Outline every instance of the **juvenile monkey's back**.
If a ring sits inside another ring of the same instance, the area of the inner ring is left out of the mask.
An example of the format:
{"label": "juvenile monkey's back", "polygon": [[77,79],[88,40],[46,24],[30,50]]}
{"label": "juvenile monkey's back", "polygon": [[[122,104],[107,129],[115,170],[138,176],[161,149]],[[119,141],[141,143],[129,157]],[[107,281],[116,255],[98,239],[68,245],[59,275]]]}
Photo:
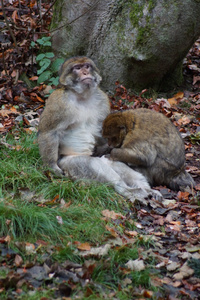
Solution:
{"label": "juvenile monkey's back", "polygon": [[161,113],[149,109],[143,108],[140,108],[132,110],[127,110],[126,113],[128,114],[132,114],[133,116],[134,123],[135,129],[136,129],[143,132],[143,134],[147,134],[149,138],[155,138],[158,136],[161,138],[171,140],[171,139],[182,140],[181,136],[178,130],[175,126],[171,121],[171,120]]}

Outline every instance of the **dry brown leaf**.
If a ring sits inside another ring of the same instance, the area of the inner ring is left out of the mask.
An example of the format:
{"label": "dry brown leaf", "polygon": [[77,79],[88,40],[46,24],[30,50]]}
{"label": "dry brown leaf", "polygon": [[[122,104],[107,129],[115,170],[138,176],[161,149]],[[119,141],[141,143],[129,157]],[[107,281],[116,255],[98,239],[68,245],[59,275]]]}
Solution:
{"label": "dry brown leaf", "polygon": [[137,236],[138,234],[138,232],[136,231],[131,231],[125,230],[125,234],[129,235],[130,236]]}
{"label": "dry brown leaf", "polygon": [[193,85],[197,83],[199,80],[200,82],[200,76],[193,76],[193,84],[192,82]]}
{"label": "dry brown leaf", "polygon": [[85,251],[79,252],[79,255],[83,257],[88,257],[90,256],[95,257],[93,256],[99,257],[107,255],[109,250],[110,250],[111,246],[110,244],[106,244],[100,247],[91,247],[91,249],[87,251]]}
{"label": "dry brown leaf", "polygon": [[107,225],[105,226],[107,230],[111,233],[112,236],[117,237],[118,237],[118,233],[112,228]]}
{"label": "dry brown leaf", "polygon": [[110,218],[114,220],[119,219],[117,218],[125,219],[125,215],[124,217],[121,213],[117,213],[113,211],[109,211],[107,208],[106,210],[104,210],[101,212],[103,216],[107,217],[105,218]]}
{"label": "dry brown leaf", "polygon": [[180,125],[185,125],[189,124],[191,120],[186,116],[184,116],[178,120],[177,123]]}
{"label": "dry brown leaf", "polygon": [[177,102],[176,98],[169,98],[168,101],[170,103],[171,107],[172,105],[176,105],[177,103]]}
{"label": "dry brown leaf", "polygon": [[177,104],[177,100],[180,99],[182,99],[184,97],[184,93],[182,92],[178,92],[178,93],[173,96],[173,97],[168,99],[168,102],[172,105],[176,105]]}
{"label": "dry brown leaf", "polygon": [[177,197],[179,201],[183,200],[187,200],[189,196],[189,192],[183,192],[179,191],[177,195]]}
{"label": "dry brown leaf", "polygon": [[23,260],[21,256],[17,254],[16,255],[14,261],[15,264],[18,268],[23,262]]}
{"label": "dry brown leaf", "polygon": [[86,243],[79,244],[77,247],[79,250],[85,251],[89,251],[91,248],[90,244],[86,242]]}
{"label": "dry brown leaf", "polygon": [[193,275],[194,274],[194,270],[189,267],[188,266],[186,262],[182,267],[181,267],[179,272],[173,275],[173,279],[176,280],[181,280],[188,277]]}
{"label": "dry brown leaf", "polygon": [[167,266],[167,270],[170,271],[174,271],[178,268],[180,267],[180,263],[178,263],[174,261],[170,261],[168,265]]}

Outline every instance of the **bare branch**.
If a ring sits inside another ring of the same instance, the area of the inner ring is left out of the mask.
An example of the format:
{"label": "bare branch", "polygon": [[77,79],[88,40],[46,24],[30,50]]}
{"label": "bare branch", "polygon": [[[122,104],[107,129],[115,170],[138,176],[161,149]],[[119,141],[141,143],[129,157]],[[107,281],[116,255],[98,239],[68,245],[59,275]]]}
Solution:
{"label": "bare branch", "polygon": [[17,44],[16,39],[12,30],[9,24],[7,17],[5,13],[5,9],[4,7],[3,0],[1,0],[2,10],[6,25],[9,31],[14,43],[14,45],[17,51],[18,55],[20,55],[20,51]]}

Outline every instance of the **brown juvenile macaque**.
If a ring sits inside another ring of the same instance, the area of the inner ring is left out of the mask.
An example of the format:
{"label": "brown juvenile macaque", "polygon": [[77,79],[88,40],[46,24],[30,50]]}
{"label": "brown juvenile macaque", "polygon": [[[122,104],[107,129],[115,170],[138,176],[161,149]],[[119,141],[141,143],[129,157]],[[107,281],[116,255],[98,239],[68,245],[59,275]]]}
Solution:
{"label": "brown juvenile macaque", "polygon": [[170,189],[177,190],[183,189],[188,186],[193,187],[195,183],[191,176],[185,171],[185,150],[183,141],[177,129],[167,117],[160,113],[147,109],[143,109],[139,109],[116,112],[109,114],[103,123],[103,129],[102,133],[103,137],[107,138],[109,146],[112,146],[113,148],[110,154],[110,159],[128,164],[130,167],[144,175],[147,179],[151,186],[164,185],[168,186]]}
{"label": "brown juvenile macaque", "polygon": [[150,194],[161,199],[161,193],[152,190],[143,175],[133,170],[123,163],[111,161],[105,157],[92,157],[94,147],[104,143],[101,133],[102,125],[103,121],[110,111],[109,99],[105,93],[98,87],[101,80],[101,77],[97,68],[92,60],[86,57],[74,57],[65,61],[61,68],[60,75],[60,83],[62,87],[56,90],[50,95],[40,119],[38,135],[38,141],[40,153],[43,160],[57,175],[62,174],[73,179],[88,179],[110,184],[114,187],[117,192],[131,200],[137,199],[142,199]]}

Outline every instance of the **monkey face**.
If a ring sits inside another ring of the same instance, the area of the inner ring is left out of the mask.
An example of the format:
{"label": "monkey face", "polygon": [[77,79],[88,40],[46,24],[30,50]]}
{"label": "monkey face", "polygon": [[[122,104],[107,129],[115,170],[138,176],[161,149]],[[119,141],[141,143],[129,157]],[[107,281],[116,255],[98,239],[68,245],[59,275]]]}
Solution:
{"label": "monkey face", "polygon": [[124,128],[117,127],[113,127],[109,126],[108,128],[105,127],[105,123],[104,125],[102,134],[104,138],[106,138],[110,147],[117,148],[121,147],[122,144],[124,140],[126,134]]}
{"label": "monkey face", "polygon": [[123,118],[122,117],[122,113],[120,112],[116,112],[109,114],[106,118],[103,123],[103,127],[102,132],[103,137],[107,139],[108,141],[109,146],[116,148],[117,148],[121,147],[126,136],[127,132],[126,126]]}
{"label": "monkey face", "polygon": [[64,86],[68,88],[73,90],[78,93],[83,93],[86,89],[96,88],[99,84],[101,80],[101,77],[98,72],[99,72],[93,61],[86,57],[75,57],[73,58],[68,60],[62,65],[60,75],[60,83]]}
{"label": "monkey face", "polygon": [[93,75],[92,74],[92,68],[91,64],[87,63],[83,63],[85,64],[75,64],[72,69],[72,72],[77,76],[75,76],[79,82],[83,82],[81,83],[88,85],[92,85],[92,84],[95,79]]}

